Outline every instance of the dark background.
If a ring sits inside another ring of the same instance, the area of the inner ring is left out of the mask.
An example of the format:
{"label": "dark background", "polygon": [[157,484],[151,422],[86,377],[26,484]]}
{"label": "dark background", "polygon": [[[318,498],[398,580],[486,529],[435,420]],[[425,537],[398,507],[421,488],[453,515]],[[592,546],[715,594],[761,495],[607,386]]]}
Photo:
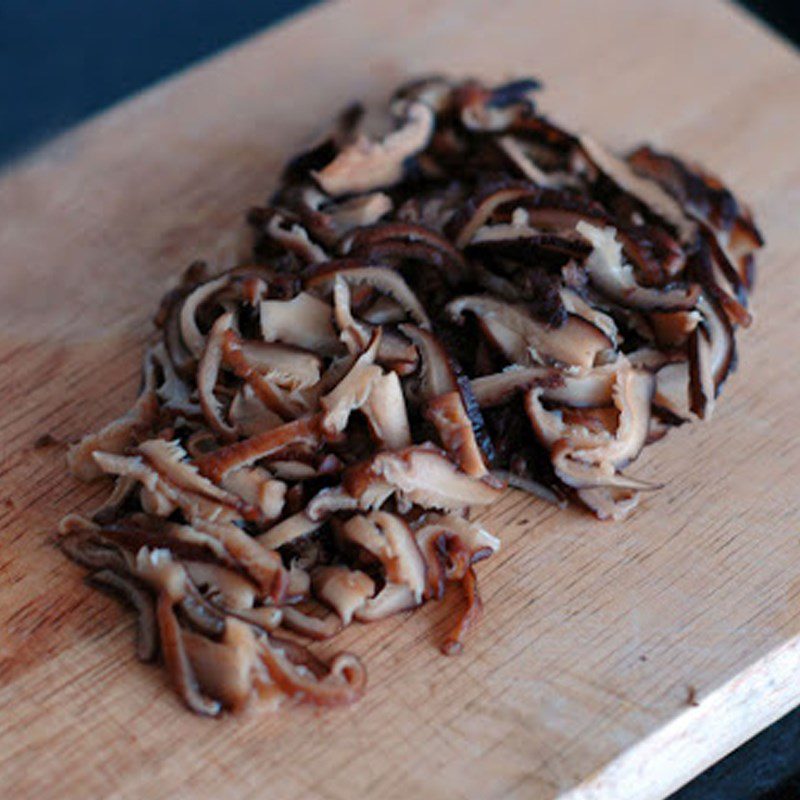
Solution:
{"label": "dark background", "polygon": [[[310,4],[305,0],[63,0],[0,0],[0,167],[59,132],[129,94]],[[772,800],[800,798],[800,708],[746,744],[673,796],[672,800]],[[800,44],[800,0],[749,0],[745,5],[788,38]]]}

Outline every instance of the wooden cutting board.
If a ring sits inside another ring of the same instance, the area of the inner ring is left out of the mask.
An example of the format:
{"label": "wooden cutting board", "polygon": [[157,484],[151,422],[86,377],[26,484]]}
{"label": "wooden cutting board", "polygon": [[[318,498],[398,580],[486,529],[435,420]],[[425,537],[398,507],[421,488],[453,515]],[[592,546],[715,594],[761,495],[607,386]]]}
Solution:
{"label": "wooden cutting board", "polygon": [[[0,575],[0,791],[4,798],[412,798],[661,798],[800,702],[800,316],[797,309],[800,284],[800,62],[792,49],[736,8],[717,2],[408,0],[401,2],[350,1],[320,7],[127,102],[57,141],[0,179],[0,421],[2,425]],[[62,514],[95,505],[107,487],[80,485],[64,473],[63,446],[35,447],[39,435],[72,438],[120,413],[135,395],[140,351],[157,301],[188,261],[204,255],[222,266],[232,258],[244,209],[266,196],[281,163],[344,103],[359,97],[379,99],[408,75],[441,70],[496,79],[533,73],[545,79],[544,109],[621,149],[643,139],[696,157],[725,176],[754,206],[769,244],[759,264],[755,326],[741,336],[741,362],[711,423],[674,431],[635,466],[637,476],[667,483],[625,524],[602,524],[575,510],[560,511],[511,491],[484,519],[503,540],[502,552],[479,570],[487,616],[462,657],[446,659],[436,649],[457,598],[384,623],[349,631],[343,644],[366,659],[372,685],[357,707],[321,713],[306,709],[215,722],[184,712],[159,670],[134,661],[131,617],[111,600],[83,586],[80,571],[54,550],[51,535]]]}

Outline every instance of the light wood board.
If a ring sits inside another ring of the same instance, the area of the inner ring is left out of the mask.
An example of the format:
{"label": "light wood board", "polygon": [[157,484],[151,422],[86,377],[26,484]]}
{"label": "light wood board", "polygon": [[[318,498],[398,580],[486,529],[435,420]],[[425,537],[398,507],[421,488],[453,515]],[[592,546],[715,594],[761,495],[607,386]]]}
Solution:
{"label": "light wood board", "polygon": [[[661,798],[800,702],[800,316],[797,309],[800,284],[800,61],[792,49],[734,7],[715,2],[414,0],[402,2],[351,1],[319,7],[94,119],[6,173],[0,183],[0,792],[4,798],[167,797],[218,798],[563,798],[586,800]],[[461,658],[444,659],[436,648],[456,600],[348,633],[343,644],[365,658],[371,679],[368,695],[358,707],[323,713],[297,708],[278,715],[204,721],[182,710],[159,670],[135,662],[128,612],[81,583],[81,571],[55,551],[50,537],[61,514],[94,505],[107,488],[82,486],[64,474],[63,450],[31,447],[40,433],[72,438],[121,412],[135,395],[140,348],[158,299],[189,260],[202,256],[226,263],[244,210],[265,197],[284,158],[312,136],[339,106],[355,98],[378,99],[408,75],[441,70],[496,79],[534,73],[547,82],[543,108],[620,149],[644,139],[698,158],[721,173],[753,204],[767,239],[755,296],[756,325],[741,337],[741,362],[710,424],[683,428],[649,450],[634,472],[668,484],[624,524],[605,524],[510,493],[484,519],[503,540],[502,552],[479,570],[487,616]]]}

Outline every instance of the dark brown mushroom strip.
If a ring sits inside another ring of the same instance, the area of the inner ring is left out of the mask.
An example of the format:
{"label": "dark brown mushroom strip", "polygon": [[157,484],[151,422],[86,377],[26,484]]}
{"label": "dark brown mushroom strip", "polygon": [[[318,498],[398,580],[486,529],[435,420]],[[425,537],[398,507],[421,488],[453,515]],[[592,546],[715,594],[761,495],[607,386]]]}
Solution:
{"label": "dark brown mushroom strip", "polygon": [[139,660],[145,662],[152,661],[156,656],[158,649],[158,639],[155,609],[151,598],[148,593],[129,578],[109,569],[103,569],[91,574],[90,579],[92,584],[107,588],[124,598],[136,611],[138,615],[137,640],[136,650]]}

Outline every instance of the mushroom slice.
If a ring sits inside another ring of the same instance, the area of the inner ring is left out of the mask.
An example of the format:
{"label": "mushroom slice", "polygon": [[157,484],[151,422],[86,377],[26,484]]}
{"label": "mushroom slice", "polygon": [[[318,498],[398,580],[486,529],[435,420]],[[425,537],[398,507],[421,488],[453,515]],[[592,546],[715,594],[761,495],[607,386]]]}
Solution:
{"label": "mushroom slice", "polygon": [[643,177],[635,172],[628,163],[612,154],[588,136],[581,136],[580,141],[581,147],[591,163],[621,189],[639,201],[656,217],[665,221],[677,231],[682,242],[691,243],[696,235],[696,225],[688,218],[680,204],[656,182]]}
{"label": "mushroom slice", "polygon": [[213,522],[201,519],[197,519],[192,521],[192,527],[218,541],[234,562],[250,576],[259,588],[259,598],[268,597],[276,602],[282,601],[286,593],[288,576],[277,553],[267,548],[236,525],[228,522]]}
{"label": "mushroom slice", "polygon": [[389,196],[382,192],[375,192],[355,197],[326,208],[324,213],[330,218],[332,226],[340,238],[352,230],[376,224],[380,219],[391,211],[393,207],[393,202]]}
{"label": "mushroom slice", "polygon": [[462,579],[470,566],[496,552],[500,546],[500,541],[478,525],[458,516],[433,514],[426,517],[422,525],[415,533],[416,540],[426,564],[426,597],[439,599],[444,595],[445,581]]}
{"label": "mushroom slice", "polygon": [[319,443],[319,416],[311,416],[292,421],[249,438],[223,447],[197,459],[196,464],[200,472],[212,480],[219,481],[229,472],[237,468],[249,465],[258,460],[277,456],[294,446],[303,446],[316,447]]}
{"label": "mushroom slice", "polygon": [[264,232],[288,251],[296,254],[306,263],[320,263],[328,260],[328,256],[324,249],[311,240],[306,229],[296,222],[289,219],[277,209],[271,209],[270,218],[265,227]]}
{"label": "mushroom slice", "polygon": [[149,356],[154,364],[160,368],[162,377],[156,390],[156,394],[161,403],[163,408],[179,413],[186,417],[198,417],[202,416],[202,410],[194,398],[194,390],[179,376],[162,340],[149,350]]}
{"label": "mushroom slice", "polygon": [[195,358],[199,358],[205,346],[205,336],[199,329],[196,319],[197,312],[200,306],[226,287],[229,283],[229,277],[225,275],[201,284],[188,295],[181,306],[180,317],[180,331],[183,344]]}
{"label": "mushroom slice", "polygon": [[312,174],[323,190],[334,197],[352,193],[363,193],[395,184],[403,178],[406,160],[420,153],[427,145],[433,132],[435,121],[434,112],[426,105],[419,102],[407,102],[398,106],[402,111],[402,125],[379,142],[371,140],[364,134],[360,134],[340,151],[329,164]]}
{"label": "mushroom slice", "polygon": [[143,432],[151,428],[158,416],[158,403],[152,359],[146,356],[143,371],[143,387],[133,407],[120,417],[108,423],[97,432],[84,436],[78,444],[70,446],[67,455],[67,463],[71,472],[76,478],[87,482],[100,477],[103,471],[92,456],[98,451],[115,454],[123,454]]}
{"label": "mushroom slice", "polygon": [[232,506],[237,504],[234,496],[214,484],[198,473],[196,467],[187,460],[187,454],[178,440],[170,441],[162,439],[151,439],[139,444],[138,450],[152,467],[156,471],[172,484],[177,487]]}
{"label": "mushroom slice", "polygon": [[701,320],[701,314],[696,310],[679,310],[668,312],[653,312],[648,316],[656,340],[659,345],[670,348],[683,347]]}
{"label": "mushroom slice", "polygon": [[380,343],[380,329],[376,329],[369,346],[358,358],[351,369],[332,391],[320,398],[320,404],[323,413],[320,418],[320,429],[325,437],[334,439],[340,436],[347,426],[351,413],[360,408],[367,402],[374,382],[383,375],[382,369],[373,363]]}
{"label": "mushroom slice", "polygon": [[614,487],[595,487],[579,489],[577,493],[578,498],[601,520],[605,521],[609,520],[618,521],[624,520],[637,506],[640,498],[639,494],[636,490]]}
{"label": "mushroom slice", "polygon": [[438,396],[428,401],[424,416],[435,426],[443,446],[450,456],[467,475],[476,478],[484,477],[488,471],[471,422],[464,405],[460,392],[456,390]]}
{"label": "mushroom slice", "polygon": [[[322,640],[330,638],[338,633],[343,627],[341,622],[337,615],[328,611],[324,607],[320,608],[317,604],[313,604],[315,609],[324,610],[324,614],[320,616],[314,613],[309,613],[295,606],[286,606],[283,610],[282,625],[289,630],[315,640]],[[303,605],[308,606],[312,604],[306,603]]]}
{"label": "mushroom slice", "polygon": [[613,343],[596,327],[577,315],[569,315],[561,326],[554,328],[532,317],[523,306],[497,300],[487,295],[460,296],[446,306],[447,313],[456,321],[462,320],[465,311],[474,313],[488,337],[512,363],[525,364],[535,363],[556,364],[585,368],[592,367],[598,354],[613,347]]}
{"label": "mushroom slice", "polygon": [[687,361],[667,363],[656,372],[656,383],[653,398],[653,407],[660,412],[666,412],[671,418],[683,421],[691,420],[692,414],[690,408],[689,390],[690,378],[689,365]]}
{"label": "mushroom slice", "polygon": [[399,326],[400,331],[411,340],[418,350],[420,355],[420,383],[421,395],[423,399],[431,399],[440,395],[457,390],[458,386],[452,363],[440,341],[432,332],[411,324],[404,324]]}
{"label": "mushroom slice", "polygon": [[[305,513],[309,519],[320,524],[334,514],[340,511],[351,511],[359,509],[359,499],[353,496],[342,486],[323,488],[310,500],[306,508]],[[388,491],[384,499],[392,492]]]}
{"label": "mushroom slice", "polygon": [[277,519],[281,514],[283,509],[287,487],[283,481],[273,479],[269,472],[260,467],[242,467],[226,474],[220,482],[222,487],[227,491],[236,495],[250,505],[259,509],[266,520]]}
{"label": "mushroom slice", "polygon": [[136,652],[139,660],[145,662],[154,661],[158,651],[158,642],[157,627],[154,604],[150,595],[130,578],[110,569],[103,569],[91,574],[90,579],[92,584],[108,589],[125,599],[138,612],[137,639]]}
{"label": "mushroom slice", "polygon": [[321,358],[315,354],[287,345],[247,340],[243,340],[231,331],[232,335],[228,337],[230,344],[238,348],[246,362],[268,380],[273,381],[281,387],[289,389],[306,388],[319,382],[321,369]]}
{"label": "mushroom slice", "polygon": [[590,488],[596,486],[612,486],[625,489],[639,489],[654,488],[649,484],[619,475],[618,471],[638,456],[647,439],[650,416],[650,408],[655,380],[649,372],[634,369],[624,360],[618,365],[612,397],[619,414],[616,430],[599,429],[594,431],[582,424],[567,424],[560,411],[547,411],[541,402],[542,388],[533,388],[526,396],[525,407],[538,437],[550,450],[556,474],[565,483],[576,488]]}
{"label": "mushroom slice", "polygon": [[438,233],[422,225],[408,222],[384,222],[379,224],[358,229],[344,241],[342,248],[343,252],[356,257],[363,257],[375,262],[415,261],[430,264],[440,269],[449,282],[454,285],[463,280],[469,271],[462,255],[448,240]]}
{"label": "mushroom slice", "polygon": [[250,437],[254,436],[284,424],[283,418],[266,406],[258,397],[251,384],[244,383],[234,396],[231,402],[228,415],[230,423],[239,436]]}
{"label": "mushroom slice", "polygon": [[622,338],[618,331],[617,324],[611,316],[590,305],[575,290],[563,286],[558,292],[562,303],[567,312],[581,317],[604,333],[608,339],[616,345],[622,344]]}
{"label": "mushroom slice", "polygon": [[488,184],[480,188],[467,200],[465,205],[455,215],[448,224],[447,231],[457,248],[462,251],[469,245],[476,233],[490,218],[495,211],[504,205],[536,196],[538,189],[535,185],[527,182],[506,180],[501,182]]}
{"label": "mushroom slice", "polygon": [[399,304],[413,321],[423,328],[430,329],[430,321],[422,305],[406,283],[400,274],[384,267],[370,266],[359,266],[341,267],[337,266],[329,270],[322,270],[306,280],[306,287],[327,290],[339,276],[348,284],[371,287],[380,293],[388,296]]}
{"label": "mushroom slice", "polygon": [[688,215],[701,222],[701,227],[710,234],[712,244],[717,246],[736,274],[728,276],[734,283],[750,291],[753,282],[751,253],[763,245],[763,238],[754,223],[750,212],[716,177],[694,165],[689,166],[673,156],[658,152],[647,146],[642,146],[628,156],[628,160],[635,173],[657,182],[682,205],[686,208]]}
{"label": "mushroom slice", "polygon": [[156,614],[158,623],[160,644],[166,665],[173,683],[189,708],[197,713],[212,716],[218,715],[221,709],[220,703],[205,696],[201,693],[184,644],[183,634],[175,613],[175,606],[186,594],[187,577],[184,568],[173,560],[169,551],[162,549],[151,550],[145,547],[138,552],[136,560],[136,576],[150,585],[158,594]]}
{"label": "mushroom slice", "polygon": [[258,599],[257,587],[248,579],[237,571],[209,562],[185,560],[182,563],[192,582],[198,589],[201,594],[224,609],[241,610],[252,608]]}
{"label": "mushroom slice", "polygon": [[354,613],[362,609],[366,601],[375,594],[375,585],[373,580],[365,573],[359,570],[352,570],[342,566],[329,566],[318,568],[314,573],[312,579],[315,595],[337,612],[344,626],[349,625],[353,618]]}
{"label": "mushroom slice", "polygon": [[394,371],[376,378],[373,382],[366,402],[361,409],[367,419],[373,437],[381,448],[396,450],[410,446],[412,442],[407,412],[400,380]]}
{"label": "mushroom slice", "polygon": [[366,461],[352,467],[344,474],[344,485],[350,495],[359,499],[376,484],[389,487],[403,498],[426,508],[457,510],[473,505],[483,505],[493,503],[501,495],[501,488],[486,478],[477,480],[458,470],[443,451],[429,445],[411,447],[400,451],[379,453]]}
{"label": "mushroom slice", "polygon": [[564,379],[557,370],[544,367],[522,367],[518,365],[511,365],[501,372],[476,378],[471,381],[473,395],[481,408],[491,407],[504,403],[519,391],[525,391],[537,385],[556,386],[562,384]]}
{"label": "mushroom slice", "polygon": [[631,266],[623,260],[621,244],[616,240],[616,230],[612,227],[598,228],[584,221],[579,221],[575,229],[593,244],[593,250],[585,264],[586,270],[595,287],[608,297],[623,306],[651,310],[660,310],[693,309],[699,295],[699,287],[695,285],[686,287],[664,288],[659,289],[643,287],[636,282]]}
{"label": "mushroom slice", "polygon": [[360,661],[353,655],[346,653],[339,654],[331,662],[327,673],[322,675],[292,658],[293,652],[288,641],[277,641],[275,636],[271,640],[259,639],[260,657],[274,683],[289,697],[322,706],[340,705],[353,703],[362,696],[366,687],[366,672]]}
{"label": "mushroom slice", "polygon": [[266,532],[255,537],[258,542],[268,549],[276,549],[284,545],[295,541],[316,532],[325,522],[325,518],[321,517],[317,519],[311,519],[306,511],[301,511],[283,520],[269,528]]}
{"label": "mushroom slice", "polygon": [[196,379],[201,408],[210,427],[220,436],[229,440],[235,438],[236,432],[223,418],[223,412],[221,404],[214,393],[223,359],[225,334],[231,331],[233,324],[233,312],[226,312],[215,321],[205,345],[198,367]]}
{"label": "mushroom slice", "polygon": [[339,353],[340,345],[332,324],[332,309],[330,305],[308,293],[302,292],[290,300],[265,300],[260,305],[260,319],[262,336],[266,342],[277,342],[298,347],[322,355]]}
{"label": "mushroom slice", "polygon": [[187,657],[200,686],[207,695],[216,699],[223,707],[236,711],[245,707],[249,701],[256,683],[268,683],[269,679],[259,658],[256,636],[250,626],[229,616],[225,622],[222,640],[218,642],[187,630],[182,634]]}

